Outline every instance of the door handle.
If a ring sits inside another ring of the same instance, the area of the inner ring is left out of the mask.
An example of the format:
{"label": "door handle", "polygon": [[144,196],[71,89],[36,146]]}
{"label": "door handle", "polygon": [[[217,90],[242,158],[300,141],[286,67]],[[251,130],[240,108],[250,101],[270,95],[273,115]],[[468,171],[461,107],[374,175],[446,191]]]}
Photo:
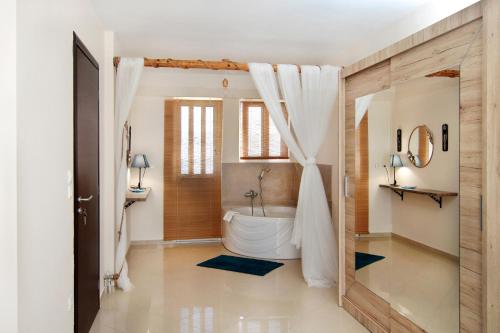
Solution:
{"label": "door handle", "polygon": [[348,198],[349,196],[350,198],[350,191],[349,176],[345,175],[344,178],[344,197]]}
{"label": "door handle", "polygon": [[90,195],[90,196],[86,198],[82,198],[80,195],[77,199],[78,202],[88,202],[92,200],[93,199],[93,195]]}

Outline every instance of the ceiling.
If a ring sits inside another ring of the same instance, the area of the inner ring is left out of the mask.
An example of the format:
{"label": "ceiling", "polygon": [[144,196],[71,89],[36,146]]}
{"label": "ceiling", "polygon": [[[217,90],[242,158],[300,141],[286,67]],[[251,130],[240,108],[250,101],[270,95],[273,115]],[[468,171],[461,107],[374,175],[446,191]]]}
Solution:
{"label": "ceiling", "polygon": [[[389,35],[394,35],[395,41],[405,36],[395,36],[390,28],[412,23],[418,28],[418,14],[428,9],[429,4],[439,3],[442,8],[444,3],[453,3],[444,17],[457,10],[457,2],[463,3],[462,8],[474,0],[254,0],[250,1],[230,0],[92,0],[106,28],[115,32],[118,55],[170,58],[215,60],[224,58],[243,62],[304,63],[319,64],[328,63],[345,65],[363,57],[371,49],[364,46],[376,40],[378,44],[390,43]],[[387,45],[378,45],[376,49]],[[387,36],[386,40],[380,37]]]}

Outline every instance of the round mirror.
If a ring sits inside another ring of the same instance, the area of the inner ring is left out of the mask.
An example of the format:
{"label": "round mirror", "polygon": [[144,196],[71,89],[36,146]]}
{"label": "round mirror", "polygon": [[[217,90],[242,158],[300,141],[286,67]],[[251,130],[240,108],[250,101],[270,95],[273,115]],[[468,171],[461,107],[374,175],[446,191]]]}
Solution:
{"label": "round mirror", "polygon": [[408,151],[407,153],[409,161],[415,166],[419,168],[423,168],[427,166],[432,159],[433,151],[433,137],[431,132],[427,126],[421,125],[414,128],[410,136],[408,144]]}

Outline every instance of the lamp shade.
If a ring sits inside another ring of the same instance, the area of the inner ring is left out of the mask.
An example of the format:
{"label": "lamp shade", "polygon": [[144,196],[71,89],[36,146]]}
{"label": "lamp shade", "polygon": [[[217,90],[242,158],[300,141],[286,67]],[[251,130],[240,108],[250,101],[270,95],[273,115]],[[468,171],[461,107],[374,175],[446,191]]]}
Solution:
{"label": "lamp shade", "polygon": [[133,159],[131,165],[131,167],[136,168],[149,168],[150,166],[150,165],[147,158],[145,154],[136,154]]}
{"label": "lamp shade", "polygon": [[391,154],[390,159],[390,167],[394,167],[394,168],[398,167],[402,167],[404,166],[402,161],[399,155],[395,154]]}

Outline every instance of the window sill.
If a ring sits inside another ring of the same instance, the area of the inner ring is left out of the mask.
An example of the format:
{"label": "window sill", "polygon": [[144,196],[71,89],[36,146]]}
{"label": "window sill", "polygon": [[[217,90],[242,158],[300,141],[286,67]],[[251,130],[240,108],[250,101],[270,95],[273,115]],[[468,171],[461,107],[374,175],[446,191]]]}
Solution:
{"label": "window sill", "polygon": [[273,163],[278,164],[295,163],[297,162],[291,159],[239,159],[239,163]]}

